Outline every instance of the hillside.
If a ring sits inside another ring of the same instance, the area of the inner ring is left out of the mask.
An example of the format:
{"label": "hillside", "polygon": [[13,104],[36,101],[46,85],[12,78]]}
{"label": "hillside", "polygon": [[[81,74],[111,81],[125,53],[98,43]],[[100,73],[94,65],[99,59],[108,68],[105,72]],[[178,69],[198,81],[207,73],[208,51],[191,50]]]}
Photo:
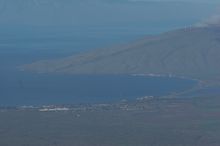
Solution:
{"label": "hillside", "polygon": [[155,36],[147,37],[135,42],[130,43],[126,45],[111,48],[99,49],[61,59],[57,60],[48,60],[40,61],[29,64],[23,65],[20,69],[28,71],[44,73],[57,73],[80,74],[154,74],[167,75],[171,74],[177,76],[182,76],[201,79],[220,79],[220,27],[195,27],[193,28],[188,28],[176,30],[165,33]]}

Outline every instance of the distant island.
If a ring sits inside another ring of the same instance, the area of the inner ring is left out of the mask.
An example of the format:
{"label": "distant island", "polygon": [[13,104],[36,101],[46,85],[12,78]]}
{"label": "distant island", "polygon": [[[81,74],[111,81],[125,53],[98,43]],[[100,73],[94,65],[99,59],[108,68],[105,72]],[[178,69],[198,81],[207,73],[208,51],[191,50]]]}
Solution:
{"label": "distant island", "polygon": [[201,80],[216,80],[220,79],[220,27],[216,26],[208,26],[204,27],[191,27],[175,30],[158,35],[146,37],[140,40],[123,45],[117,46],[110,48],[96,49],[88,52],[82,53],[68,57],[54,60],[43,60],[20,66],[19,69],[27,71],[42,73],[83,74],[129,74],[136,75],[140,74],[145,75],[161,75],[174,76],[198,79]]}

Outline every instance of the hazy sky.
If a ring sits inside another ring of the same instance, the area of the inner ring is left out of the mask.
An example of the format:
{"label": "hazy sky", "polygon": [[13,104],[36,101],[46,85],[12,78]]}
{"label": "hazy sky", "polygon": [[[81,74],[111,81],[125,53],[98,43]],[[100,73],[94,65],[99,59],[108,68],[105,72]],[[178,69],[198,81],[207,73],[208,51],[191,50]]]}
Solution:
{"label": "hazy sky", "polygon": [[220,3],[220,1],[218,0],[127,0],[130,1],[151,1],[166,2],[191,2],[204,3],[204,2],[209,3]]}
{"label": "hazy sky", "polygon": [[220,2],[216,0],[155,0],[0,0],[0,26],[30,26],[34,25],[38,26],[134,26],[153,25],[157,26],[158,24],[171,25],[177,25],[182,24],[188,25],[204,19],[211,16]]}

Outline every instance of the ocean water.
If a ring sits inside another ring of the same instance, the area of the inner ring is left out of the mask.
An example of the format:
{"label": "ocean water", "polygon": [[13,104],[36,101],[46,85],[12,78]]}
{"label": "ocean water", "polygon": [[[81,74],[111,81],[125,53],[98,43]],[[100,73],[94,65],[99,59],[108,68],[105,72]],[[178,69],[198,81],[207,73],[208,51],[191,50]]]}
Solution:
{"label": "ocean water", "polygon": [[34,105],[57,104],[64,104],[93,103],[97,103],[114,102],[119,101],[124,99],[133,100],[138,97],[149,96],[158,96],[167,95],[171,93],[179,92],[190,88],[196,83],[195,81],[175,78],[161,77],[151,77],[124,75],[58,75],[38,74],[34,74],[21,72],[14,74],[9,74],[3,79],[1,79],[0,88],[0,101],[1,101],[0,105]]}
{"label": "ocean water", "polygon": [[16,31],[16,35],[9,35],[4,36],[0,35],[0,68],[1,66],[0,75],[0,106],[27,105],[63,104],[93,103],[112,102],[119,101],[123,99],[133,100],[139,97],[146,96],[159,96],[182,91],[190,88],[196,84],[196,81],[175,78],[161,77],[140,77],[127,75],[113,76],[108,75],[98,76],[90,76],[80,75],[76,76],[68,75],[39,74],[24,72],[20,72],[16,67],[23,64],[30,63],[37,60],[58,58],[71,55],[75,53],[81,52],[89,49],[98,48],[115,44],[124,43],[139,38],[143,36],[143,32],[141,31],[134,30],[135,33],[124,31],[111,31],[101,32],[96,30],[93,32],[85,32],[80,33],[78,29],[78,33],[71,32],[65,33],[52,33],[42,34],[38,32],[37,35],[29,34],[23,34],[19,36]]}

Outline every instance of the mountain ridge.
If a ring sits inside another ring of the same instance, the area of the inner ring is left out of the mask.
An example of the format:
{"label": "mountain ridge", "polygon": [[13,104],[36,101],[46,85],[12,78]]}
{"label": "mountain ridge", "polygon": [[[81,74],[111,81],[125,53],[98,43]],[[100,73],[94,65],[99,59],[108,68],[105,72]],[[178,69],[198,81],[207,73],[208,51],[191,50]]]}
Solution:
{"label": "mountain ridge", "polygon": [[47,60],[35,62],[31,64],[27,64],[20,67],[21,70],[25,70],[42,73],[86,74],[152,74],[165,75],[182,76],[192,78],[208,80],[220,79],[220,65],[217,64],[220,62],[220,27],[190,27],[167,32],[157,35],[144,38],[135,42],[124,45],[111,48],[99,49],[56,60]]}

